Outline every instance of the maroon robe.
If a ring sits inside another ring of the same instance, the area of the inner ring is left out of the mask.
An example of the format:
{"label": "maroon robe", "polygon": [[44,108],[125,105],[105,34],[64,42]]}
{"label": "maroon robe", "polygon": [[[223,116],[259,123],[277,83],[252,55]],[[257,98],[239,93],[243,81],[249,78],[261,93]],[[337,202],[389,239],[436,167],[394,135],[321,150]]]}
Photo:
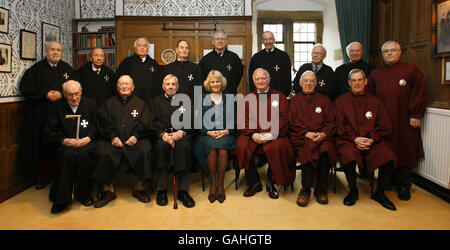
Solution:
{"label": "maroon robe", "polygon": [[[410,126],[410,118],[422,119],[426,110],[427,100],[426,86],[423,74],[416,66],[399,61],[392,66],[384,65],[374,70],[369,77],[368,88],[369,92],[380,99],[384,104],[388,112],[392,125],[391,143],[394,151],[399,157],[398,165],[404,167],[416,168],[418,159],[424,157],[420,128],[414,128]],[[401,81],[404,85],[400,85]]]}
{"label": "maroon robe", "polygon": [[[341,165],[344,166],[355,160],[361,170],[362,166],[366,166],[367,172],[369,173],[394,159],[394,167],[396,167],[397,156],[394,153],[388,140],[392,132],[391,125],[386,109],[379,99],[369,94],[357,96],[350,91],[338,98],[335,103],[336,116],[338,137],[336,139],[336,144],[337,150],[340,156]],[[364,137],[375,140],[371,146],[370,150],[364,151],[359,150],[354,142],[355,137]]]}
{"label": "maroon robe", "polygon": [[[289,116],[290,126],[289,137],[292,145],[299,158],[300,164],[305,165],[311,162],[315,167],[320,156],[324,153],[328,153],[329,160],[331,165],[334,165],[336,160],[335,139],[336,127],[334,106],[331,100],[325,95],[318,93],[308,94],[301,93],[296,95],[289,100]],[[319,144],[304,136],[308,132],[323,132],[327,135]]]}
{"label": "maroon robe", "polygon": [[[279,119],[279,127],[274,129],[279,131],[278,138],[261,146],[267,158],[273,174],[273,182],[278,185],[290,185],[294,182],[295,176],[295,167],[294,163],[295,159],[294,152],[287,136],[289,126],[288,109],[288,102],[286,96],[280,92],[269,88],[269,90],[266,103],[262,103],[256,91],[249,94],[250,95],[256,95],[257,103],[257,107],[249,107],[246,102],[245,113],[245,129],[238,129],[239,135],[237,145],[239,167],[248,170],[252,156],[259,145],[254,142],[251,138],[252,133],[259,133],[270,132],[270,129],[261,129],[259,122],[259,113],[258,115],[259,106],[267,107],[267,120],[275,119]],[[278,105],[279,109],[279,117],[272,116],[271,111],[272,97],[275,93],[279,95]],[[258,125],[256,129],[249,129],[250,122],[254,122]],[[238,128],[244,127],[242,124],[238,124]]]}

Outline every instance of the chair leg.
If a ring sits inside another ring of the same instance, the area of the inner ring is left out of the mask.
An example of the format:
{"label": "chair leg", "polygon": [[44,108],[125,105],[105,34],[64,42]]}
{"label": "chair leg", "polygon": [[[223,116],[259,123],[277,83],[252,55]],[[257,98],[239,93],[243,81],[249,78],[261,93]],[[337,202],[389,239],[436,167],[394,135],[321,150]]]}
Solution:
{"label": "chair leg", "polygon": [[233,161],[234,161],[235,178],[235,190],[238,190],[238,185],[240,173],[240,169],[237,161],[237,157],[234,157]]}
{"label": "chair leg", "polygon": [[205,191],[205,190],[204,175],[202,171],[200,171],[201,173],[202,186],[202,190]]}
{"label": "chair leg", "polygon": [[333,169],[333,191],[335,195],[336,193],[336,188],[337,176],[337,172],[336,165]]}
{"label": "chair leg", "polygon": [[372,173],[370,175],[370,187],[371,189],[370,194],[372,198],[374,191],[374,172],[376,171],[372,171]]}

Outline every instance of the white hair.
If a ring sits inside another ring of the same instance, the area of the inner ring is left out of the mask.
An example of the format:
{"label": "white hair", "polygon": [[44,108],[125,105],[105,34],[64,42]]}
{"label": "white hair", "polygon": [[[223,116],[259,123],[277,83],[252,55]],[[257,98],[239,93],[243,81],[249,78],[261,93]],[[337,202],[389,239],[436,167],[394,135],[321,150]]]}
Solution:
{"label": "white hair", "polygon": [[350,43],[346,46],[346,52],[348,57],[350,53],[350,47],[354,44],[359,44],[361,47],[362,49],[363,47],[361,43],[357,41],[354,41]]}
{"label": "white hair", "polygon": [[216,35],[221,33],[224,34],[224,37],[227,38],[227,34],[224,30],[220,29],[218,29],[214,31],[211,37],[212,37],[213,40],[216,36]]}
{"label": "white hair", "polygon": [[399,43],[395,41],[390,40],[388,41],[387,41],[383,44],[381,48],[381,50],[382,54],[384,50],[387,45],[391,43],[395,44],[401,51],[401,47]]}
{"label": "white hair", "polygon": [[258,68],[253,72],[252,79],[254,80],[255,75],[257,71],[262,71],[266,73],[269,78],[270,81],[271,78],[269,73],[266,69],[262,68]]}
{"label": "white hair", "polygon": [[326,49],[322,44],[318,43],[317,43],[313,46],[312,50],[317,47],[322,47],[324,51],[325,56],[327,54],[327,50]]}
{"label": "white hair", "polygon": [[316,80],[317,82],[317,80],[316,76],[314,72],[310,70],[306,70],[308,71],[303,72],[300,78],[299,82],[301,82],[301,81],[305,74],[306,75],[307,73],[311,73],[315,76],[314,77]]}
{"label": "white hair", "polygon": [[67,89],[70,85],[75,85],[80,89],[82,89],[81,85],[78,81],[72,80],[71,80],[64,82],[62,85],[62,87],[63,93],[66,93]]}
{"label": "white hair", "polygon": [[141,38],[137,38],[134,43],[134,48],[138,47],[137,46],[138,41],[141,40],[145,40],[148,46],[149,42],[148,39],[144,37],[139,37]]}

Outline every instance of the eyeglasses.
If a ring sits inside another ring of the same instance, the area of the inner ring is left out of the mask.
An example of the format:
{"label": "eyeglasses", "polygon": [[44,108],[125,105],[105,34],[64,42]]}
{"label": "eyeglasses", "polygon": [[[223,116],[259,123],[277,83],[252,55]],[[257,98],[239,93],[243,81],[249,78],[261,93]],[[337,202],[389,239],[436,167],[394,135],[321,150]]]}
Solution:
{"label": "eyeglasses", "polygon": [[227,39],[223,37],[217,37],[213,39],[216,41],[224,41]]}
{"label": "eyeglasses", "polygon": [[391,52],[391,53],[395,52],[399,50],[398,48],[394,48],[390,49],[387,49],[383,50],[383,53],[387,53]]}

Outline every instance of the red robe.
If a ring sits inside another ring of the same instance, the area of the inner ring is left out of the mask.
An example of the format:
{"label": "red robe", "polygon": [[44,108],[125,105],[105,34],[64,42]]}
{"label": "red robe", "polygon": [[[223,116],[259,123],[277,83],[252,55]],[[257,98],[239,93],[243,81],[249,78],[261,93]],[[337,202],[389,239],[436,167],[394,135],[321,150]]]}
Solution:
{"label": "red robe", "polygon": [[[338,137],[336,139],[336,145],[340,158],[342,167],[355,160],[360,168],[364,165],[369,173],[392,160],[396,163],[397,157],[393,151],[388,140],[392,132],[389,117],[385,108],[379,99],[369,94],[357,96],[350,91],[336,99],[335,105]],[[375,141],[371,146],[370,150],[364,151],[359,150],[354,142],[355,137],[364,137],[372,139]]]}
{"label": "red robe", "polygon": [[398,155],[399,159],[398,165],[405,167],[416,168],[418,159],[424,157],[420,128],[414,128],[410,126],[410,118],[422,119],[426,110],[427,100],[426,86],[423,74],[416,66],[399,61],[392,66],[383,65],[374,70],[369,77],[368,91],[380,99],[384,104],[388,112],[392,125],[392,135],[390,141],[393,147],[394,152]]}
{"label": "red robe", "polygon": [[[304,165],[311,162],[315,167],[320,156],[327,151],[330,163],[333,166],[336,160],[335,139],[336,127],[334,106],[331,100],[325,95],[318,93],[307,95],[300,93],[293,97],[289,101],[289,110],[290,128],[289,135],[290,141],[298,155],[301,164]],[[314,142],[305,136],[306,133],[311,131],[314,132],[323,132],[327,135],[320,143]]]}
{"label": "red robe", "polygon": [[[238,132],[239,133],[237,145],[239,167],[248,170],[250,165],[250,161],[253,154],[259,145],[254,142],[251,138],[252,133],[257,133],[270,132],[270,129],[262,129],[259,122],[259,115],[258,111],[260,105],[267,108],[267,120],[278,119],[280,127],[272,129],[278,131],[278,138],[261,146],[267,158],[273,174],[273,182],[278,185],[291,185],[295,179],[295,167],[294,163],[295,159],[292,147],[287,136],[289,126],[288,107],[288,102],[285,95],[273,89],[269,89],[267,96],[267,101],[263,104],[256,91],[249,94],[250,95],[256,95],[257,107],[250,107],[246,102],[245,112],[245,129],[239,129]],[[274,104],[279,107],[279,117],[272,116],[271,111],[271,106],[274,105],[272,100],[274,94],[279,94],[279,102]],[[249,126],[250,122],[255,122],[257,129],[250,129]],[[243,124],[238,123],[238,128],[244,127]]]}

